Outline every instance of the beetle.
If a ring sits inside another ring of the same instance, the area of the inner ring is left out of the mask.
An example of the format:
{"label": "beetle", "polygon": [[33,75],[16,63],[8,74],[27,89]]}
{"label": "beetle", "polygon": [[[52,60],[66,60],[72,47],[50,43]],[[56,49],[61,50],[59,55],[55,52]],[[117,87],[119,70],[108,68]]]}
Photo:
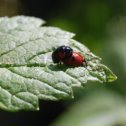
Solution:
{"label": "beetle", "polygon": [[57,49],[53,51],[52,55],[52,59],[54,63],[62,64],[60,63],[62,63],[67,66],[73,67],[82,66],[86,67],[87,65],[87,63],[84,57],[84,55],[83,57],[80,53],[73,51],[73,49],[71,47],[63,45],[63,46],[58,47]]}
{"label": "beetle", "polygon": [[63,46],[58,47],[55,51],[53,51],[52,55],[52,59],[54,63],[60,63],[64,60],[62,59],[66,59],[72,56],[73,50],[73,49],[68,46],[63,45]]}
{"label": "beetle", "polygon": [[66,66],[76,67],[78,66],[82,66],[86,67],[87,65],[87,63],[85,59],[82,55],[77,52],[72,52],[72,53],[71,57],[70,57],[63,59],[62,63],[63,62]]}

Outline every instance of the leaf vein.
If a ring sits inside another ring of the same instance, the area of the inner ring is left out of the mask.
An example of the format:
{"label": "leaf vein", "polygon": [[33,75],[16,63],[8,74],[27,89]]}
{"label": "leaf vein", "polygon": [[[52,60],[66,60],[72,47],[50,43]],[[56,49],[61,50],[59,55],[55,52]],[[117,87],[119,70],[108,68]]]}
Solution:
{"label": "leaf vein", "polygon": [[[28,43],[30,43],[37,40],[41,40],[41,38],[38,38],[36,39],[24,42],[18,45],[12,49],[8,51],[4,52],[0,54],[0,57],[4,55],[6,55],[11,52],[18,48],[19,47],[20,47]],[[17,43],[16,41],[15,43]]]}
{"label": "leaf vein", "polygon": [[68,94],[68,92],[65,92],[65,91],[58,88],[54,87],[48,82],[44,80],[42,81],[39,79],[37,79],[33,77],[28,77],[18,73],[13,70],[9,68],[7,68],[9,71],[20,76],[24,78],[31,79],[37,81],[39,81],[42,85],[42,83],[49,87],[53,88],[54,90],[59,91],[62,93],[64,93]]}

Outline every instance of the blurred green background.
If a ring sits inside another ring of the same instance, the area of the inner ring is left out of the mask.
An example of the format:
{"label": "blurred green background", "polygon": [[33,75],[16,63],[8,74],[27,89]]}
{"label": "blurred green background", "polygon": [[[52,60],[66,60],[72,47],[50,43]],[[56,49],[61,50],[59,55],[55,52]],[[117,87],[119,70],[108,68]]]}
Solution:
{"label": "blurred green background", "polygon": [[89,82],[84,89],[75,89],[75,99],[55,102],[47,101],[40,101],[40,112],[21,112],[15,113],[5,112],[0,109],[0,125],[3,126],[13,126],[11,125],[20,126],[25,125],[30,126],[34,125],[49,126],[126,126],[126,83],[125,85],[126,77],[126,0],[0,0],[0,16],[5,16],[26,15],[38,17],[42,18],[47,21],[46,25],[59,27],[65,30],[67,30],[76,34],[75,39],[86,45],[93,53],[101,57],[102,57],[102,63],[106,64],[118,77],[117,81],[110,83],[104,83],[102,84]]}

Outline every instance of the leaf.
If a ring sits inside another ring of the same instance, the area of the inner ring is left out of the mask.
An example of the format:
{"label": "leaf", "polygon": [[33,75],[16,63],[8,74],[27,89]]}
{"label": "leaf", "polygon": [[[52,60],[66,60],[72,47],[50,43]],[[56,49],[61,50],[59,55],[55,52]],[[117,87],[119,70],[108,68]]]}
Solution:
{"label": "leaf", "polygon": [[[73,98],[73,94],[72,87],[80,87],[85,85],[88,80],[92,81],[105,82],[113,81],[117,78],[109,69],[100,63],[101,59],[90,52],[85,46],[74,40],[72,38],[74,34],[62,30],[58,28],[54,27],[41,26],[45,22],[42,20],[37,18],[31,17],[21,16],[11,17],[13,18],[4,17],[0,18],[0,108],[6,110],[10,111],[27,110],[39,110],[38,103],[38,99],[52,100],[56,100],[68,98]],[[76,51],[84,55],[88,63],[88,68],[81,67],[69,68],[63,65],[60,66],[52,62],[51,54],[57,47],[63,45],[67,45],[71,47]]]}
{"label": "leaf", "polygon": [[67,111],[58,118],[51,126],[90,126],[125,126],[126,124],[126,102],[125,98],[121,97],[121,95],[117,94],[114,92],[101,89],[92,92],[85,97],[79,100],[67,109],[69,110]]}

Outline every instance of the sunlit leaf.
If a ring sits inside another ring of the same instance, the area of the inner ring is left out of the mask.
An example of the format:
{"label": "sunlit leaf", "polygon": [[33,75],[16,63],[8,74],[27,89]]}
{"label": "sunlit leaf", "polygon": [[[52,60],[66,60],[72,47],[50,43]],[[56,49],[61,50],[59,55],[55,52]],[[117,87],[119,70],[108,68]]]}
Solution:
{"label": "sunlit leaf", "polygon": [[[107,82],[113,81],[117,78],[108,68],[100,63],[101,59],[89,51],[85,46],[74,40],[72,38],[74,34],[62,30],[58,28],[54,27],[41,26],[44,22],[43,20],[32,17],[19,16],[10,18],[6,17],[0,18],[0,108],[10,111],[16,111],[25,109],[26,110],[39,110],[38,103],[38,99],[53,100],[58,100],[68,98],[73,98],[73,92],[72,87],[80,87],[85,85],[88,80],[90,81]],[[85,58],[88,64],[87,68],[83,67],[78,67],[72,68],[61,65],[54,64],[52,60],[51,55],[54,49],[62,45],[68,45],[76,51],[81,53]]]}

